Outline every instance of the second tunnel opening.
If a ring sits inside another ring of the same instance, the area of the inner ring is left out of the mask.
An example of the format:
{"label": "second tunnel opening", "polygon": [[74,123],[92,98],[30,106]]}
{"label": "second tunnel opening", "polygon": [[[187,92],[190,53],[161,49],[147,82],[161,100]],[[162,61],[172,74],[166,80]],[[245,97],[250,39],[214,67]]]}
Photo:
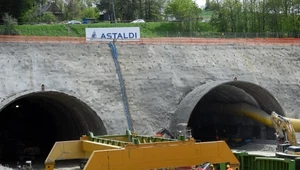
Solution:
{"label": "second tunnel opening", "polygon": [[260,86],[249,82],[239,81],[233,81],[217,85],[209,91],[198,101],[189,118],[188,125],[192,130],[192,134],[195,139],[201,141],[206,141],[225,140],[229,144],[237,144],[246,140],[259,139],[275,139],[274,132],[274,128],[269,127],[264,124],[251,119],[249,115],[254,112],[259,112],[259,114],[270,115],[272,111],[274,111],[282,115],[284,115],[283,109],[272,94]]}

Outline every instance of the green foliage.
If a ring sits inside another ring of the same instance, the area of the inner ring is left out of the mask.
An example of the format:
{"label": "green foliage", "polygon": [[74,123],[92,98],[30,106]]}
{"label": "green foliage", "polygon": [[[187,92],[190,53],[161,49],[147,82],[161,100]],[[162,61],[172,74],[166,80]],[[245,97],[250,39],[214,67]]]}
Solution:
{"label": "green foliage", "polygon": [[22,19],[24,23],[31,23],[33,24],[38,22],[38,20],[37,15],[39,11],[37,7],[33,7],[33,8],[29,10],[23,15]]}
{"label": "green foliage", "polygon": [[191,0],[170,0],[168,3],[165,11],[166,15],[168,15],[174,17],[179,21],[183,21],[188,20],[191,18],[196,18],[200,15],[201,11],[201,9],[197,7],[195,3]]}
{"label": "green foliage", "polygon": [[197,22],[199,21],[200,17],[201,9],[191,0],[169,0],[169,1],[166,8],[165,13],[168,16],[175,17],[177,21],[180,21],[179,26],[183,31],[193,31],[197,30]]}
{"label": "green foliage", "polygon": [[40,15],[40,11],[39,8],[35,7],[31,9],[26,12],[23,16],[23,22],[28,24],[45,23],[49,23],[56,22],[57,20],[56,16],[53,14],[48,12],[41,14]]}
{"label": "green foliage", "polygon": [[[100,12],[107,11],[112,22],[115,17],[118,22],[130,22],[136,19],[145,19],[147,23],[154,21],[163,21],[168,16],[172,16],[176,18],[178,22],[170,24],[166,24],[168,28],[171,24],[175,31],[188,32],[198,32],[211,27],[210,31],[215,30],[222,32],[291,32],[296,35],[300,30],[300,0],[206,0],[206,10],[202,12],[200,8],[195,4],[194,0],[68,0],[69,4],[65,5],[64,0],[57,0],[53,1],[63,10],[64,21],[74,19],[80,20],[84,17],[91,18],[98,18]],[[49,23],[56,21],[55,17],[50,14],[39,15],[39,9],[51,1],[45,0],[0,0],[0,17],[8,12],[12,17],[17,18],[19,24],[44,22]],[[204,29],[199,19],[211,20],[212,27],[207,23]],[[98,11],[94,9],[94,5],[97,5]],[[164,23],[159,26],[163,27]],[[115,12],[116,17],[113,16]]]}
{"label": "green foliage", "polygon": [[93,7],[88,7],[90,8],[85,8],[82,12],[82,18],[97,18],[95,19],[99,18],[100,14],[99,15],[99,11],[98,9]]}
{"label": "green foliage", "polygon": [[204,23],[198,22],[199,30],[192,33],[188,32],[180,32],[180,29],[177,23],[173,22],[147,22],[139,24],[125,23],[104,23],[86,24],[82,24],[66,25],[62,24],[40,25],[18,25],[17,28],[21,35],[38,36],[66,36],[81,37],[85,37],[85,28],[93,28],[116,27],[131,27],[135,26],[140,27],[141,33],[141,37],[159,37],[182,36],[192,36],[190,35],[196,36],[205,35],[201,32],[206,32],[212,29],[209,23]]}
{"label": "green foliage", "polygon": [[21,21],[22,23],[22,16],[25,12],[33,7],[34,1],[35,0],[0,0],[0,16],[2,16],[6,13],[9,13],[12,17],[16,18],[19,22]]}
{"label": "green foliage", "polygon": [[164,7],[165,3],[165,0],[100,0],[97,4],[98,9],[101,11],[107,11],[110,16],[111,19],[115,18],[114,17],[114,11],[115,13],[116,19],[119,21],[125,22],[129,22],[136,19],[145,19],[147,22],[152,21],[162,21],[163,17],[162,12],[161,12]]}
{"label": "green foliage", "polygon": [[18,25],[17,28],[21,35],[34,36],[78,36],[78,35],[74,33],[65,26],[66,25],[60,24],[53,24],[49,25],[45,24],[46,25]]}
{"label": "green foliage", "polygon": [[278,32],[276,33],[285,32],[291,32],[296,33],[300,31],[299,18],[300,4],[300,0],[269,0],[255,1],[245,0],[241,1],[231,0],[224,0],[222,1],[214,1],[210,2],[210,9],[214,10],[212,18],[212,24],[218,31],[225,32]]}
{"label": "green foliage", "polygon": [[47,12],[43,14],[42,14],[39,19],[40,22],[43,23],[52,23],[57,21],[57,19],[55,15],[51,13]]}
{"label": "green foliage", "polygon": [[98,0],[85,0],[85,4],[86,3],[88,8],[92,7],[94,5],[98,2],[100,1]]}
{"label": "green foliage", "polygon": [[7,13],[5,13],[2,19],[4,23],[4,25],[0,31],[1,34],[8,35],[17,35],[18,33],[17,28],[16,30],[17,20],[11,16]]}
{"label": "green foliage", "polygon": [[209,10],[202,10],[201,14],[200,15],[201,18],[205,20],[210,20],[213,14],[213,11]]}
{"label": "green foliage", "polygon": [[80,18],[81,16],[81,12],[85,7],[82,0],[71,0],[67,6],[65,8],[65,15],[67,20],[71,19]]}

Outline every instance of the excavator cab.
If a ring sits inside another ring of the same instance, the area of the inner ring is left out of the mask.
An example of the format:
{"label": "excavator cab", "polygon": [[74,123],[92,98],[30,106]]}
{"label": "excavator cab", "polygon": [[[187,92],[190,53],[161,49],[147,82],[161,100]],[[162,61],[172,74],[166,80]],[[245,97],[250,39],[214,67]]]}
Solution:
{"label": "excavator cab", "polygon": [[276,155],[279,157],[290,157],[288,158],[295,157],[299,157],[300,155],[300,147],[298,144],[294,128],[290,121],[282,116],[274,112],[272,112],[271,115],[271,119],[273,124],[276,131],[276,135],[277,141],[283,140],[283,142],[277,142],[277,146],[276,151],[277,149]]}

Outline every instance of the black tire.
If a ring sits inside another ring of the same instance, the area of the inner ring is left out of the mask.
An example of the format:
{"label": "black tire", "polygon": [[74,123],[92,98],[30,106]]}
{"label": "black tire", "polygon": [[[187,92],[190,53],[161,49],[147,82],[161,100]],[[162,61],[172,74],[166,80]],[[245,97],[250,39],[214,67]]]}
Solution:
{"label": "black tire", "polygon": [[86,162],[80,162],[79,167],[81,168],[79,169],[84,169]]}

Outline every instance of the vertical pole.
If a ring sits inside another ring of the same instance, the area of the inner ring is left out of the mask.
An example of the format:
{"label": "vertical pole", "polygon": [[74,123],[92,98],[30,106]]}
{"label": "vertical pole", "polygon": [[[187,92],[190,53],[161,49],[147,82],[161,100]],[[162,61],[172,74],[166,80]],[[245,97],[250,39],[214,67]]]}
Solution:
{"label": "vertical pole", "polygon": [[112,0],[113,13],[114,19],[115,24],[116,23],[116,19],[115,10],[114,0]]}

